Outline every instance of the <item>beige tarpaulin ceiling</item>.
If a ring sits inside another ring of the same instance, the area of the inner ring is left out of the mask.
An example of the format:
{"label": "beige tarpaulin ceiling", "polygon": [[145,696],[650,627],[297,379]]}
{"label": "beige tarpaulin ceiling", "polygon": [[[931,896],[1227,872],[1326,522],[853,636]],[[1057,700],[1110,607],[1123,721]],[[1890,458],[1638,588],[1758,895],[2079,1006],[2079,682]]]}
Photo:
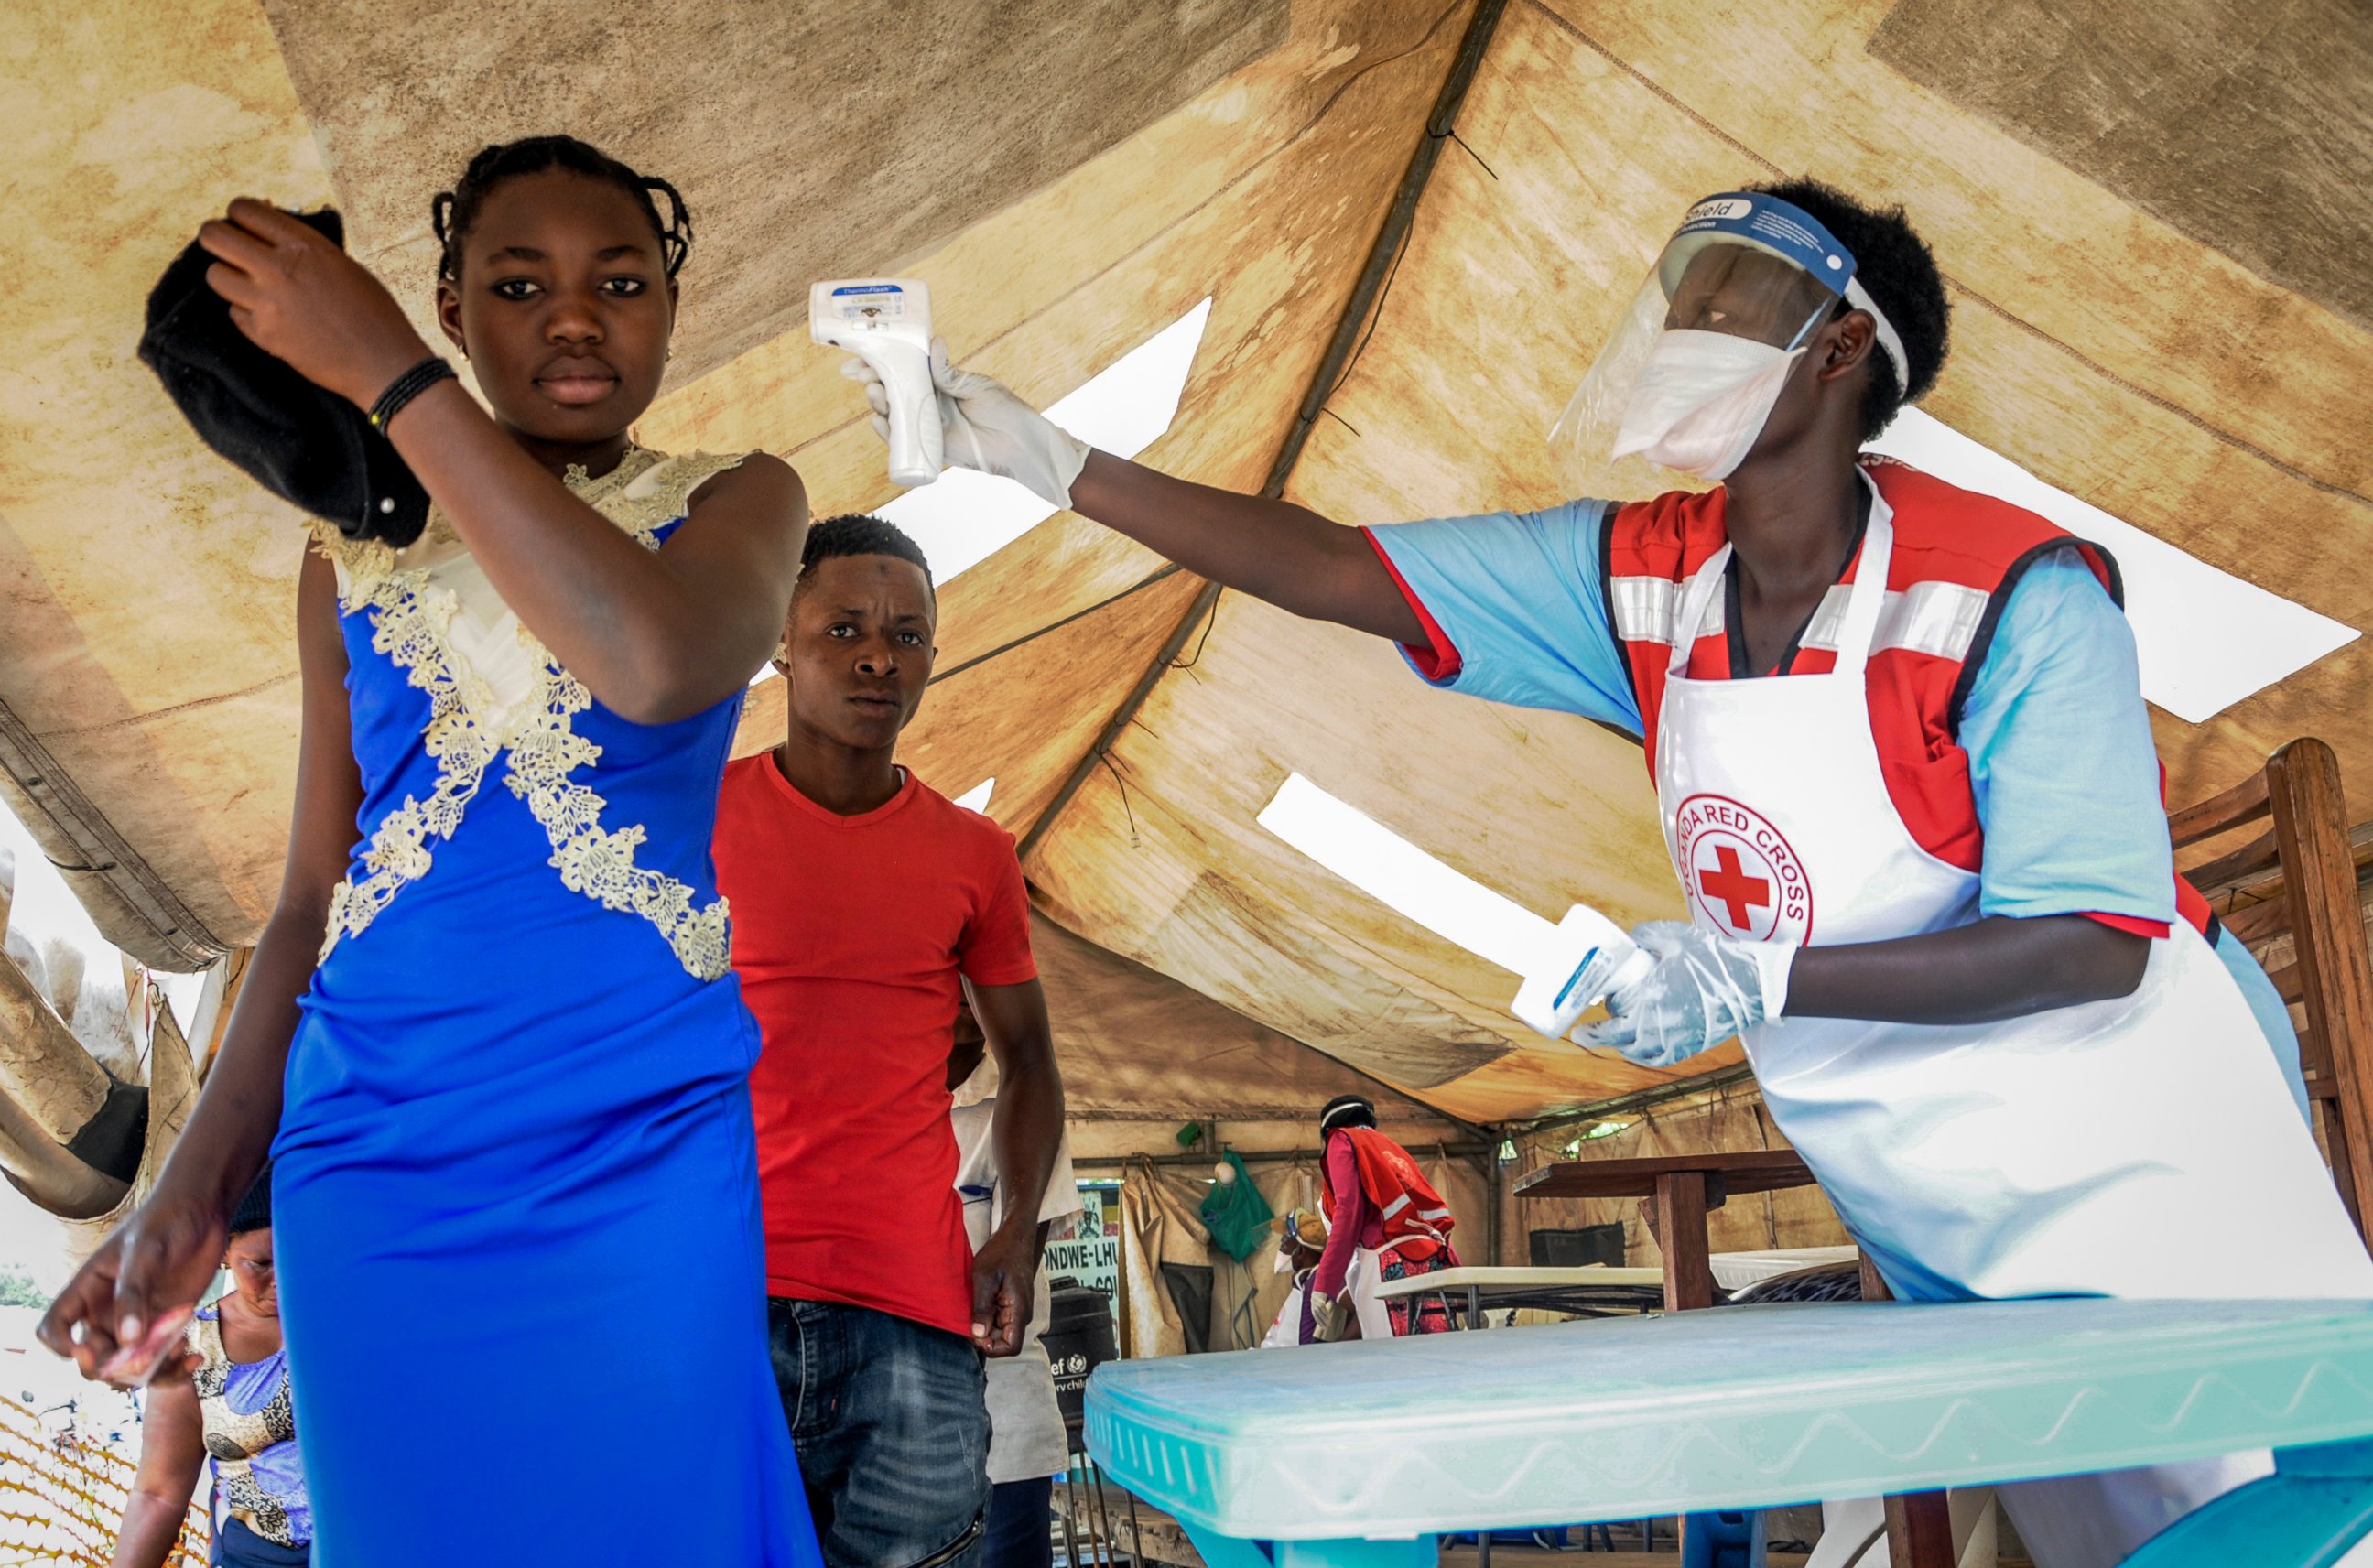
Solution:
{"label": "beige tarpaulin ceiling", "polygon": [[[1142,1152],[1181,1152],[1172,1136],[1186,1120],[1217,1125],[1219,1143],[1248,1151],[1308,1150],[1319,1107],[1341,1094],[1362,1094],[1375,1105],[1382,1127],[1409,1147],[1472,1142],[1478,1132],[1141,965],[1087,942],[1038,915],[1033,920],[1033,942],[1052,1020],[1073,1152],[1082,1162]],[[1214,1147],[1207,1137],[1190,1147],[1202,1154],[1181,1179],[1208,1177]],[[970,1091],[988,1094],[996,1082],[992,1062]]]}
{"label": "beige tarpaulin ceiling", "polygon": [[[838,6],[668,0],[588,11],[561,0],[380,8],[347,0],[120,0],[33,8],[0,44],[12,123],[0,335],[0,748],[11,802],[78,883],[108,934],[147,960],[186,965],[252,939],[271,904],[288,802],[296,707],[288,617],[297,525],[190,438],[131,355],[144,289],[199,218],[238,190],[345,207],[356,243],[409,299],[426,300],[426,202],[482,140],[566,127],[677,181],[700,226],[673,386],[642,432],[658,446],[766,447],[790,456],[826,510],[886,500],[881,453],[798,311],[812,277],[898,269],[930,280],[942,329],[971,363],[1044,400],[1072,388],[1209,296],[1213,309],[1176,421],[1148,459],[1196,479],[1255,487],[1278,456],[1470,26],[1465,0],[947,1],[908,31],[851,29]],[[2203,560],[2357,627],[2372,624],[2373,342],[2366,312],[2368,22],[2347,0],[1979,5],[1963,0],[1777,0],[1755,7],[1512,0],[1494,25],[1365,345],[1292,473],[1286,494],[1349,521],[1545,503],[1561,486],[1541,435],[1643,261],[1696,194],[1799,170],[1908,206],[1952,279],[1956,350],[1928,408],[1950,425]],[[1510,979],[1299,860],[1251,820],[1292,769],[1544,914],[1581,895],[1628,919],[1675,906],[1636,748],[1581,721],[1425,694],[1387,649],[1225,595],[1187,668],[1153,670],[1200,585],[1070,516],[1046,523],[953,583],[942,603],[945,668],[909,748],[916,766],[952,791],[994,774],[999,819],[1030,831],[1150,671],[1161,677],[1027,858],[1043,907],[1070,930],[1469,1121],[1499,1120],[1651,1086],[1654,1074],[1526,1038],[1504,1012]],[[2176,801],[2204,796],[2299,732],[2331,740],[2362,805],[2373,797],[2367,643],[2357,641],[2197,727],[2157,717]],[[771,710],[762,687],[744,743],[762,743]]]}

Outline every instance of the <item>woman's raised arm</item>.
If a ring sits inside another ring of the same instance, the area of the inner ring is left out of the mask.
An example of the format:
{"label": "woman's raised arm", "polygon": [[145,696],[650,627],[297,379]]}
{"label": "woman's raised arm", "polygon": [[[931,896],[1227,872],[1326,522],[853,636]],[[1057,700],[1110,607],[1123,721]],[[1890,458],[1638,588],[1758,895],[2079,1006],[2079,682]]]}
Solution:
{"label": "woman's raised arm", "polygon": [[[659,553],[649,552],[577,497],[453,380],[432,384],[394,415],[385,431],[520,621],[605,705],[633,720],[657,724],[696,713],[741,689],[779,640],[808,518],[798,474],[779,460],[760,455],[700,487],[686,522]],[[208,278],[243,333],[319,385],[368,409],[401,375],[429,357],[430,350],[386,289],[366,269],[312,228],[265,204],[243,199],[201,230],[200,242],[219,260]],[[546,322],[555,353],[602,343],[596,302],[570,295],[550,309],[581,313]]]}

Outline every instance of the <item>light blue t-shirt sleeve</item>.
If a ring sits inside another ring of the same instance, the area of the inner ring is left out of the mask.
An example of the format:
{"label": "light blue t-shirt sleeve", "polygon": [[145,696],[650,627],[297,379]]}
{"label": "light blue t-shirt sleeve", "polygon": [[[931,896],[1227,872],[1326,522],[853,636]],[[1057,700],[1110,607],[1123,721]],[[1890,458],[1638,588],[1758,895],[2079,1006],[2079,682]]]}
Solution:
{"label": "light blue t-shirt sleeve", "polygon": [[1504,512],[1373,527],[1367,531],[1445,647],[1402,650],[1420,675],[1446,689],[1514,705],[1572,712],[1639,736],[1642,725],[1625,663],[1612,633],[1599,579],[1598,557],[1607,506],[1599,500],[1575,500],[1535,513]]}
{"label": "light blue t-shirt sleeve", "polygon": [[1959,732],[1984,838],[1981,882],[1981,913],[2022,917],[2099,912],[2163,923],[2174,920],[2172,851],[2161,799],[2157,755],[2139,681],[2134,638],[2122,612],[2073,549],[2036,560],[2016,584],[1964,707]]}

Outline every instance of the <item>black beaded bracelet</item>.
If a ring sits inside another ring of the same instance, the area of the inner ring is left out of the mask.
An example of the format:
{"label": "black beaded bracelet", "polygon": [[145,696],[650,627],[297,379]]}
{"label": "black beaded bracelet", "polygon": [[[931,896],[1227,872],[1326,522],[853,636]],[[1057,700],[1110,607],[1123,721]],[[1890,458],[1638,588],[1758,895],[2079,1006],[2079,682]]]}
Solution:
{"label": "black beaded bracelet", "polygon": [[456,372],[443,357],[432,357],[409,369],[387,387],[368,411],[368,420],[374,430],[384,436],[389,423],[407,404],[438,380],[456,378]]}

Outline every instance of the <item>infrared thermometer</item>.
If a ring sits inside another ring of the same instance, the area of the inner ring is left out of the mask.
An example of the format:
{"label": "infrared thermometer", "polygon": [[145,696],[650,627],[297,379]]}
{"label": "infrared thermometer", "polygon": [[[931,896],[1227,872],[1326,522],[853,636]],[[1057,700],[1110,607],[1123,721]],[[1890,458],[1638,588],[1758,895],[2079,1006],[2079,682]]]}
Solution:
{"label": "infrared thermometer", "polygon": [[881,380],[888,400],[889,477],[901,486],[915,487],[934,483],[942,467],[942,433],[929,367],[931,327],[929,286],[916,279],[862,278],[822,281],[811,287],[811,336],[816,344],[843,349],[862,360]]}
{"label": "infrared thermometer", "polygon": [[1584,1013],[1613,993],[1632,987],[1654,966],[1654,955],[1639,948],[1621,928],[1592,907],[1576,903],[1546,936],[1526,969],[1512,1008],[1515,1016],[1538,1033],[1551,1038],[1563,1038],[1575,1027]]}

